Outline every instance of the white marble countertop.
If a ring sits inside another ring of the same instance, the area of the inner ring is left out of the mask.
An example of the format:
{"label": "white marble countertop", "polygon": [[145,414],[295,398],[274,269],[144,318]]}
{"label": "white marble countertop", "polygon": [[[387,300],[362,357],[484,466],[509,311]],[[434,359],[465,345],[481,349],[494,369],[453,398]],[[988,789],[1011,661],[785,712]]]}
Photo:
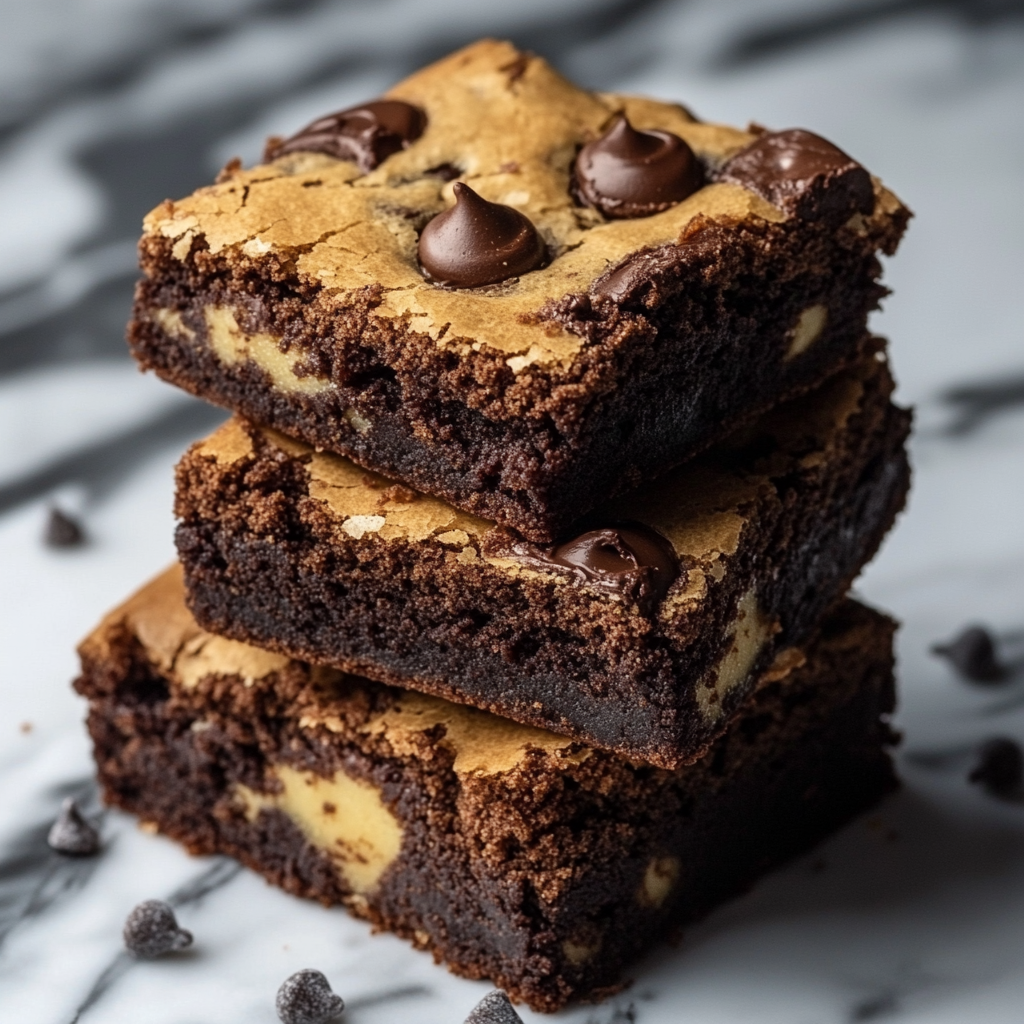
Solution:
{"label": "white marble countertop", "polygon": [[[71,693],[75,643],[111,605],[172,559],[171,467],[185,445],[222,415],[134,371],[120,341],[134,274],[133,243],[141,213],[166,196],[189,192],[235,152],[252,161],[264,136],[376,93],[418,65],[482,34],[505,35],[554,59],[565,72],[590,85],[680,98],[707,119],[809,127],[833,138],[883,178],[918,214],[886,278],[895,291],[874,324],[889,336],[902,400],[918,405],[913,498],[897,529],[857,586],[862,596],[899,616],[903,792],[639,965],[633,986],[604,1004],[558,1015],[574,1024],[918,1022],[1019,1022],[1024,1004],[1024,805],[995,801],[964,781],[978,741],[999,734],[1024,739],[1024,671],[999,688],[968,687],[927,652],[930,643],[978,620],[1020,648],[1024,618],[1024,8],[1015,0],[916,2],[697,0],[686,4],[604,0],[516,3],[286,0],[3,0],[0,42],[0,886],[0,1019],[25,1024],[272,1024],[275,988],[299,967],[321,968],[348,1003],[349,1024],[458,1024],[489,986],[456,979],[397,939],[273,889],[225,859],[194,859],[117,812],[103,814],[104,853],[88,861],[49,855],[43,837],[63,795],[75,793],[97,813],[81,701]],[[146,897],[171,898],[197,943],[185,956],[125,967],[119,932],[129,908]],[[48,550],[39,539],[52,501],[82,517],[90,543],[74,550]]]}

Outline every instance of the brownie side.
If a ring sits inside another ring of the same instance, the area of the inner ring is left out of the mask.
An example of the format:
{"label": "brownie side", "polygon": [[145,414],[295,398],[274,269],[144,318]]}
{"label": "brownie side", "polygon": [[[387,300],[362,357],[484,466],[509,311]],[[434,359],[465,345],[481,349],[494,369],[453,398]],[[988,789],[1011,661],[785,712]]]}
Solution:
{"label": "brownie side", "polygon": [[[403,701],[401,693],[363,680],[336,680],[328,689],[309,667],[295,662],[255,681],[211,671],[187,687],[153,657],[127,622],[109,624],[102,642],[86,641],[78,690],[90,700],[89,724],[105,799],[153,823],[195,853],[226,852],[292,893],[348,909],[430,951],[459,975],[492,980],[537,1010],[552,1011],[617,983],[623,970],[669,929],[693,920],[751,885],[763,872],[806,848],[887,793],[895,784],[885,747],[893,740],[884,719],[893,707],[891,621],[849,601],[826,622],[802,665],[767,674],[743,714],[702,762],[676,772],[636,766],[599,751],[524,748],[514,766],[502,771],[458,770],[458,740],[436,726],[403,737],[369,727]],[[272,768],[283,764],[328,779],[340,772],[376,788],[402,827],[401,850],[371,891],[356,893],[331,858],[280,810],[247,815],[237,796],[238,786],[274,792]]]}
{"label": "brownie side", "polygon": [[[142,242],[144,280],[140,283],[128,340],[138,361],[174,384],[249,417],[498,522],[537,542],[549,541],[597,504],[683,462],[743,421],[812,386],[856,358],[868,315],[882,295],[877,247],[894,247],[903,226],[893,223],[884,237],[792,219],[781,223],[696,224],[685,242],[640,254],[617,269],[601,292],[568,294],[537,315],[580,339],[581,347],[567,366],[535,364],[514,372],[506,355],[468,337],[438,341],[411,328],[408,321],[376,315],[383,293],[370,287],[350,295],[343,305],[269,261],[195,250],[187,263],[173,257],[171,239],[151,235]],[[246,334],[270,334],[306,376],[330,382],[330,386],[310,394],[279,388],[254,361],[222,363],[209,344],[204,309],[230,307]],[[805,352],[787,359],[793,329],[803,311],[819,304],[829,308],[824,330]],[[159,318],[170,310],[178,319],[175,333]]]}
{"label": "brownie side", "polygon": [[[909,475],[904,447],[909,417],[890,403],[891,378],[871,356],[863,369],[861,402],[825,452],[801,427],[831,412],[834,397],[855,381],[847,377],[777,413],[792,436],[746,433],[707,461],[741,490],[733,515],[744,523],[732,555],[707,564],[685,550],[678,551],[685,572],[656,616],[551,575],[518,572],[450,549],[443,537],[414,540],[368,532],[356,538],[346,520],[311,492],[309,457],[287,452],[258,430],[251,433],[250,454],[226,463],[195,448],[179,464],[177,545],[185,569],[191,608],[205,628],[233,638],[464,703],[669,768],[694,759],[721,730],[749,689],[741,678],[717,708],[706,708],[700,690],[728,654],[743,597],[755,588],[767,635],[754,670],[767,664],[781,646],[800,642],[828,607],[840,599],[883,538],[905,498]],[[629,498],[608,506],[611,521],[643,519],[646,498]],[[702,469],[690,467],[675,485],[682,495],[704,484]],[[677,531],[696,530],[702,517],[693,515]],[[686,593],[704,586],[703,596],[690,600]]]}

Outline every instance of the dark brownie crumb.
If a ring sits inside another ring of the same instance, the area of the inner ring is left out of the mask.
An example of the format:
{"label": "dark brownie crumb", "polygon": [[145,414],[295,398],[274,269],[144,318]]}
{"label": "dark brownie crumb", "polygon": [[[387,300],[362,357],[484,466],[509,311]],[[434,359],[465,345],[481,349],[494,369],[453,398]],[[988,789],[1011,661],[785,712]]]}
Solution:
{"label": "dark brownie crumb", "polygon": [[44,543],[50,548],[64,548],[80,546],[85,542],[85,533],[78,521],[54,505],[50,511],[49,517],[44,534]]}
{"label": "dark brownie crumb", "polygon": [[1024,756],[1018,743],[1011,738],[992,738],[985,742],[980,749],[977,763],[968,776],[968,781],[980,786],[991,795],[1003,798],[1009,798],[1020,795],[1024,776]]}
{"label": "dark brownie crumb", "polygon": [[48,833],[47,842],[51,849],[63,854],[82,856],[94,855],[100,849],[100,839],[97,831],[80,813],[74,800],[68,797],[63,803],[59,814]]}
{"label": "dark brownie crumb", "polygon": [[506,993],[496,989],[483,998],[471,1012],[466,1019],[465,1024],[522,1024],[522,1019],[512,1005]]}
{"label": "dark brownie crumb", "polygon": [[147,900],[137,905],[130,913],[125,924],[123,934],[125,946],[132,955],[140,959],[155,959],[167,953],[184,949],[192,944],[193,938],[190,932],[179,927],[173,910],[169,904],[159,900]]}
{"label": "dark brownie crumb", "polygon": [[966,628],[952,640],[947,643],[933,645],[931,649],[934,654],[946,658],[960,675],[969,681],[985,683],[998,682],[1005,678],[1007,674],[1006,669],[998,659],[994,640],[989,632],[982,626],[971,626]]}
{"label": "dark brownie crumb", "polygon": [[303,969],[290,976],[279,988],[276,999],[276,1011],[283,1024],[326,1024],[340,1015],[344,1009],[344,1001],[333,992],[327,978],[319,970]]}

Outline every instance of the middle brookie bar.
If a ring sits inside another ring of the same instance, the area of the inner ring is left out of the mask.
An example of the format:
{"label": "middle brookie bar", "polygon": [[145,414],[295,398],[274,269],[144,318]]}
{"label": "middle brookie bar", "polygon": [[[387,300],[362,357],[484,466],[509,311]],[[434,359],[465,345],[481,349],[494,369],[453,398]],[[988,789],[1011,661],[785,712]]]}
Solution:
{"label": "middle brookie bar", "polygon": [[224,636],[477,707],[663,767],[674,768],[700,756],[749,693],[752,677],[784,646],[801,642],[871,558],[904,502],[910,476],[904,447],[910,415],[889,402],[893,386],[881,341],[875,341],[861,362],[800,399],[784,404],[707,456],[597,511],[560,544],[546,548],[530,545],[500,527],[264,428],[233,420],[185,454],[177,473],[177,541],[192,610],[202,627]]}

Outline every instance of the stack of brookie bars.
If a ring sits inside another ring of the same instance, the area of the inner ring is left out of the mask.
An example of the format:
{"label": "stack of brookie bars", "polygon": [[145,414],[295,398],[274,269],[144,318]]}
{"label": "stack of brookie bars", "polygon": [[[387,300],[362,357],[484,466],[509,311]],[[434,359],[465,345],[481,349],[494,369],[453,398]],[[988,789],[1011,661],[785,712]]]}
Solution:
{"label": "stack of brookie bars", "polygon": [[910,212],[842,150],[806,130],[737,129],[701,122],[679,105],[577,89],[537,57],[485,40],[412,76],[378,100],[325,117],[288,139],[269,139],[265,162],[247,171],[233,160],[214,184],[148,215],[130,344],[141,365],[236,416],[186,453],[177,470],[178,565],[110,614],[81,647],[84,693],[104,796],[199,853],[226,852],[291,892],[348,909],[542,1011],[611,990],[642,951],[869,807],[894,786],[887,717],[893,707],[892,620],[845,596],[906,500],[908,413],[893,405],[885,344],[865,327],[881,296],[879,253],[893,253]]}

